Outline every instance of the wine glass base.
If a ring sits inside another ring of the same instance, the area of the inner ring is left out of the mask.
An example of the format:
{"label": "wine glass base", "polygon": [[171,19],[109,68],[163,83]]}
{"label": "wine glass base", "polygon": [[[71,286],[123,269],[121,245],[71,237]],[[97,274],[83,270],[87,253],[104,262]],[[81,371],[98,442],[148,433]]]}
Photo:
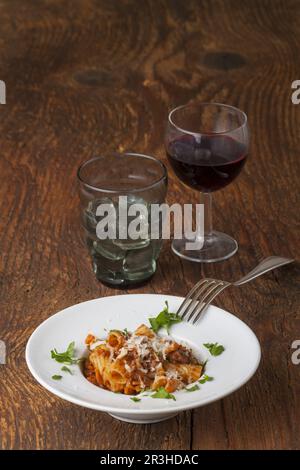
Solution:
{"label": "wine glass base", "polygon": [[211,263],[226,260],[235,254],[238,249],[238,245],[235,239],[224,233],[213,231],[210,237],[206,237],[202,248],[198,250],[186,250],[186,243],[190,243],[194,240],[184,238],[182,239],[174,239],[172,243],[172,251],[181,258],[192,261],[202,263]]}

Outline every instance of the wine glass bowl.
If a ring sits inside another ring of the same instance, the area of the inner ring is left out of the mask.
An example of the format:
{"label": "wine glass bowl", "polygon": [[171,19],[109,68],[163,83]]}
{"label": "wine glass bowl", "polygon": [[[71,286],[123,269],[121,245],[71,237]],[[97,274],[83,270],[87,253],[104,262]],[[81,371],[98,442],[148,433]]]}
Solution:
{"label": "wine glass bowl", "polygon": [[209,262],[220,261],[228,258],[236,252],[238,248],[237,241],[225,234],[212,230],[211,215],[211,193],[225,187],[235,179],[242,169],[247,159],[249,144],[249,134],[246,113],[232,106],[218,103],[201,103],[180,106],[171,111],[169,115],[165,137],[165,146],[168,159],[175,173],[181,181],[188,186],[201,192],[204,205],[204,237],[202,241],[203,245],[200,250],[186,250],[186,242],[191,240],[186,238],[174,240],[172,244],[173,251],[181,257],[200,262]]}

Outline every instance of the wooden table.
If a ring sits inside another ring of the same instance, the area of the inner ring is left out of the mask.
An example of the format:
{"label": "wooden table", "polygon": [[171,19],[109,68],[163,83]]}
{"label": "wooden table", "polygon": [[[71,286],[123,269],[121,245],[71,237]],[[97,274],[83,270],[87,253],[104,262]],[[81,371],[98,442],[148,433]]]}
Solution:
{"label": "wooden table", "polygon": [[[300,338],[299,297],[299,269],[297,264],[283,268],[241,288],[228,290],[215,303],[233,312],[255,330],[262,346],[262,362],[256,375],[245,387],[219,402],[181,414],[165,423],[141,426],[121,423],[102,413],[87,410],[58,399],[37,384],[26,367],[24,349],[29,336],[39,323],[60,309],[93,298],[122,293],[102,285],[94,278],[87,253],[80,241],[76,173],[79,163],[93,155],[119,148],[150,153],[165,161],[163,135],[167,112],[171,107],[193,99],[224,102],[238,106],[248,114],[252,137],[250,157],[239,179],[214,197],[214,223],[219,229],[235,236],[239,242],[239,252],[227,262],[204,266],[182,261],[171,253],[169,242],[163,249],[156,274],[148,284],[130,292],[150,292],[183,295],[203,275],[233,280],[245,273],[264,257],[273,254],[295,257],[300,254],[297,227],[299,216],[300,107],[291,103],[291,82],[299,78],[300,2],[291,0],[117,1],[1,0],[0,5],[1,24],[0,41],[0,79],[6,81],[7,105],[0,105],[1,171],[1,291],[0,338],[7,343],[7,365],[0,365],[0,439],[2,449],[295,449],[300,444],[300,367],[291,362],[292,342]],[[170,170],[168,202],[196,202],[199,196],[181,185]]]}

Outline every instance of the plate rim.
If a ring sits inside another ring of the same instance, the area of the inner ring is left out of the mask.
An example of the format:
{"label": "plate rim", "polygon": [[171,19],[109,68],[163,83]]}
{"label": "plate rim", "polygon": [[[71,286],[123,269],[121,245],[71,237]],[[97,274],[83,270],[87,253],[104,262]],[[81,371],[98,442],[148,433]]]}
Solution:
{"label": "plate rim", "polygon": [[139,408],[121,408],[117,407],[91,403],[79,398],[74,397],[52,386],[35,372],[34,368],[31,363],[29,355],[29,351],[31,344],[41,327],[51,319],[62,314],[76,306],[104,299],[108,299],[125,296],[127,297],[160,296],[166,298],[171,298],[183,300],[184,297],[167,294],[151,293],[125,294],[126,293],[109,296],[99,297],[74,304],[63,309],[51,315],[38,325],[31,334],[27,342],[25,350],[25,357],[27,366],[30,372],[36,381],[47,390],[56,396],[64,400],[82,407],[98,411],[128,415],[144,415],[165,414],[194,409],[204,406],[222,399],[238,390],[252,378],[257,370],[261,360],[261,347],[258,338],[251,328],[242,320],[235,315],[226,310],[214,305],[211,306],[231,317],[246,328],[254,340],[257,348],[257,356],[255,364],[252,371],[246,376],[242,382],[230,389],[225,389],[224,393],[218,394],[216,398],[214,395],[202,400],[201,403],[187,403],[176,406],[176,403],[172,402],[172,406],[168,408],[141,409]]}

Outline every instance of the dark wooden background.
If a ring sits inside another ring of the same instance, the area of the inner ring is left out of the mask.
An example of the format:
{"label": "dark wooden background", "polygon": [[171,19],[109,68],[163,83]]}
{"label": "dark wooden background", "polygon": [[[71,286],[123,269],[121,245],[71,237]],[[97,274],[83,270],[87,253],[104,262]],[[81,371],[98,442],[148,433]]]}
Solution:
{"label": "dark wooden background", "polygon": [[[248,114],[252,137],[250,157],[242,174],[231,186],[214,195],[214,225],[238,238],[240,252],[227,262],[205,266],[184,262],[172,255],[167,242],[160,257],[157,273],[149,284],[133,291],[183,295],[203,274],[233,281],[267,255],[299,256],[299,195],[300,107],[291,103],[291,82],[300,78],[300,2],[295,0],[177,0],[128,1],[90,0],[0,0],[0,77],[7,85],[7,105],[0,105],[1,278],[0,339],[5,340],[8,351],[8,364],[0,366],[0,440],[2,449],[210,449],[290,449],[300,447],[300,367],[291,363],[291,342],[300,338],[299,295],[299,268],[295,265],[281,269],[239,289],[227,290],[215,303],[233,312],[255,331],[262,345],[262,362],[256,375],[245,387],[223,400],[205,407],[183,413],[167,422],[142,426],[121,423],[102,413],[84,409],[60,400],[35,383],[25,364],[24,351],[27,340],[34,329],[54,312],[81,301],[121,292],[103,286],[95,280],[85,248],[81,245],[78,218],[78,203],[75,173],[79,163],[95,154],[119,148],[150,153],[165,161],[163,135],[167,112],[171,107],[193,99],[219,101],[238,106]],[[170,170],[169,202],[197,202],[198,195],[180,185]]]}

